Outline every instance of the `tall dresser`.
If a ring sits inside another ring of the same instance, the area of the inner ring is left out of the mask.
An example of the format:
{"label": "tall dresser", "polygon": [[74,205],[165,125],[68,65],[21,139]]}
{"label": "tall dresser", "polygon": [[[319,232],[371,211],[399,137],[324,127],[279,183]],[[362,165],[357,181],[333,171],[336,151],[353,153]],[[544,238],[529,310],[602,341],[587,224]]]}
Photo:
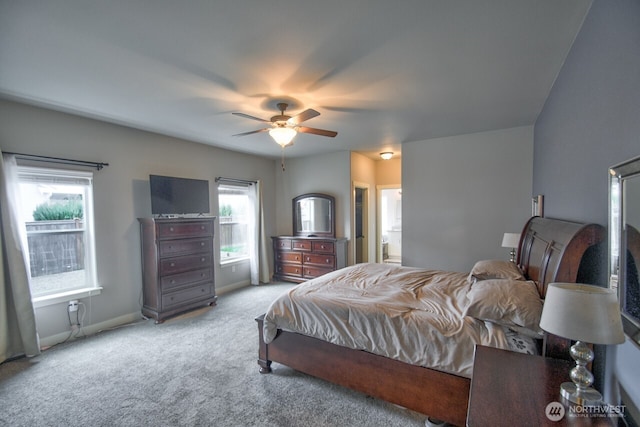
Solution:
{"label": "tall dresser", "polygon": [[160,323],[170,316],[204,305],[214,305],[217,299],[215,291],[213,238],[215,217],[199,217],[197,218],[139,218],[142,255],[143,293],[142,314],[156,319],[156,323]]}
{"label": "tall dresser", "polygon": [[272,238],[274,254],[274,279],[293,282],[302,282],[341,268],[345,267],[347,263],[347,238],[319,237],[277,236]]}

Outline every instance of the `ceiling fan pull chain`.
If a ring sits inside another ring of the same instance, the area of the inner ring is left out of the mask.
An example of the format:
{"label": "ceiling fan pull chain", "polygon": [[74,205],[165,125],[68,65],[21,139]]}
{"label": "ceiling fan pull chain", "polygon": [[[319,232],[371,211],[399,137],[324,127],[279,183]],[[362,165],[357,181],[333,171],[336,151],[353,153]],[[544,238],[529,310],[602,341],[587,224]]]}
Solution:
{"label": "ceiling fan pull chain", "polygon": [[284,152],[284,146],[282,146],[281,153],[281,165],[282,171],[285,171],[285,167]]}

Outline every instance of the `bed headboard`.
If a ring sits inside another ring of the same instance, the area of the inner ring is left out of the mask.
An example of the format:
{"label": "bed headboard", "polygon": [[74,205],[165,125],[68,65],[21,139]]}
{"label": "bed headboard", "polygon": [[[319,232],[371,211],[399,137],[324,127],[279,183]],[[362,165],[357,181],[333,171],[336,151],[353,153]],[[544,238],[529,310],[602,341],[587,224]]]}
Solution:
{"label": "bed headboard", "polygon": [[[528,279],[536,282],[540,294],[543,299],[549,283],[556,282],[584,282],[592,284],[600,284],[590,280],[606,267],[606,245],[600,244],[606,242],[606,229],[598,224],[585,224],[548,218],[532,217],[523,228],[519,244],[517,262]],[[546,334],[543,345],[543,354],[550,357],[566,359],[569,355],[570,340]],[[589,274],[590,270],[597,272]]]}
{"label": "bed headboard", "polygon": [[579,277],[582,269],[596,266],[584,265],[583,256],[597,244],[606,241],[606,229],[599,224],[585,224],[549,218],[532,217],[527,223],[523,229],[520,240],[517,261],[527,278],[536,282],[541,296],[545,296],[548,284],[554,282],[576,282]]}

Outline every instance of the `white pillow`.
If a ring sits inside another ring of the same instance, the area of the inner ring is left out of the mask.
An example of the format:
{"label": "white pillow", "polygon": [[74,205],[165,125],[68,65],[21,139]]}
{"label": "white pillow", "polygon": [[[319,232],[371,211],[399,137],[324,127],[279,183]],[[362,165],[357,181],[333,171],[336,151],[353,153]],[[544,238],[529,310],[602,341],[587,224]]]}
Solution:
{"label": "white pillow", "polygon": [[464,310],[463,314],[480,320],[489,321],[508,327],[514,326],[528,329],[535,332],[540,330],[539,325],[542,309],[542,303],[536,286],[533,281],[498,279],[478,281],[472,285],[467,295],[467,304]]}
{"label": "white pillow", "polygon": [[526,280],[521,270],[514,262],[502,260],[482,260],[475,263],[469,275],[468,281],[472,284],[477,281],[492,279]]}

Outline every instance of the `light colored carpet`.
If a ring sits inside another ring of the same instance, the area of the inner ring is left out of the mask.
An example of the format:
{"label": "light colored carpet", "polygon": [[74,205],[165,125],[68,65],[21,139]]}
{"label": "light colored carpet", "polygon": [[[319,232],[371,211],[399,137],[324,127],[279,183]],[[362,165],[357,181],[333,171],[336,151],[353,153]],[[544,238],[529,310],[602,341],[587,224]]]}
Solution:
{"label": "light colored carpet", "polygon": [[149,319],[83,339],[55,346],[36,358],[15,360],[0,365],[0,426],[312,426],[424,426],[424,416],[300,373],[274,362],[274,373],[265,375],[258,373],[257,356],[258,331],[254,317],[264,312],[273,298],[290,288],[292,284],[274,284],[245,288],[220,296],[216,307],[197,310],[156,325]]}

